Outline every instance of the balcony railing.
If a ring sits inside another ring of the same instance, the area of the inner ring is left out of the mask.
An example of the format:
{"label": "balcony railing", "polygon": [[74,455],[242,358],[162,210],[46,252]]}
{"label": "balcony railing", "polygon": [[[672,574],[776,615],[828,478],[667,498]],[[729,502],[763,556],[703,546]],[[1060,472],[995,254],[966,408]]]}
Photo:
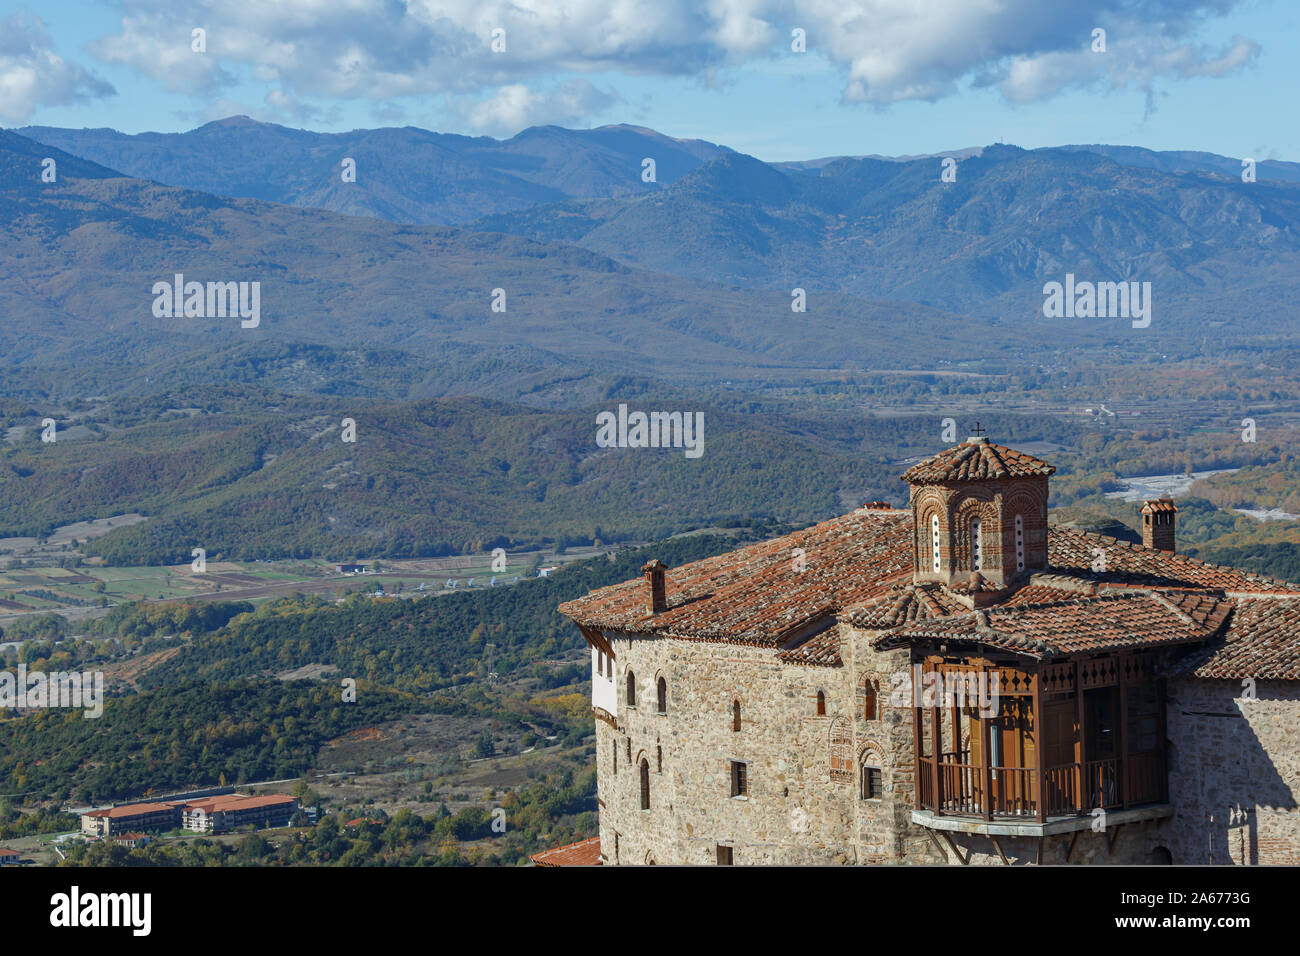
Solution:
{"label": "balcony railing", "polygon": [[936,776],[932,757],[919,758],[918,793],[920,807],[944,814],[993,818],[1017,818],[1087,814],[1096,808],[1110,809],[1165,801],[1166,795],[1164,756],[1158,751],[1129,755],[1127,762],[1114,758],[1049,766],[1045,772],[1046,813],[1040,816],[1040,770],[1036,767],[991,767],[986,770],[980,763],[971,761],[969,751],[944,753],[939,761],[937,777],[939,792],[935,793]]}

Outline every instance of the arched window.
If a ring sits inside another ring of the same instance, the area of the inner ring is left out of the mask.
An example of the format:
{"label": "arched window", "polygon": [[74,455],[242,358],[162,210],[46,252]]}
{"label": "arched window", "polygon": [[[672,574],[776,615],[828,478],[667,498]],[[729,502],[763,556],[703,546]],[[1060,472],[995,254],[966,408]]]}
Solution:
{"label": "arched window", "polygon": [[863,690],[863,718],[866,720],[876,720],[878,715],[878,706],[876,686],[873,681],[869,680],[865,682]]}
{"label": "arched window", "polygon": [[741,707],[738,700],[733,700],[732,707],[732,732],[738,732],[741,730]]}
{"label": "arched window", "polygon": [[661,714],[666,714],[667,694],[666,679],[660,676],[657,682],[657,712]]}
{"label": "arched window", "polygon": [[931,519],[932,554],[933,562],[933,569],[936,573],[941,570],[940,543],[940,524],[938,515],[934,514]]}
{"label": "arched window", "polygon": [[636,690],[635,677],[633,671],[629,669],[626,679],[626,701],[628,706],[632,707],[636,706]]}
{"label": "arched window", "polygon": [[647,760],[643,758],[640,762],[640,805],[642,810],[650,810],[650,790],[649,765]]}
{"label": "arched window", "polygon": [[981,524],[980,520],[977,518],[970,521],[971,555],[972,566],[971,570],[976,571],[982,571]]}
{"label": "arched window", "polygon": [[824,692],[818,690],[816,697],[816,712],[817,716],[826,716],[826,708]]}

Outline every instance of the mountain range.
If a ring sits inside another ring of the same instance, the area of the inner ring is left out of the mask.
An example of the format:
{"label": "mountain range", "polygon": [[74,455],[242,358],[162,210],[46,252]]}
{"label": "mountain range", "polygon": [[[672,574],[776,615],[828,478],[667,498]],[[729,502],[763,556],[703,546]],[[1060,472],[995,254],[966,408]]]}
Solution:
{"label": "mountain range", "polygon": [[[361,348],[403,353],[431,374],[408,373],[393,389],[399,398],[464,393],[508,397],[617,369],[679,381],[806,381],[846,365],[882,368],[931,366],[935,339],[948,340],[944,359],[1047,364],[1103,357],[1195,356],[1209,349],[1242,353],[1291,341],[1300,259],[1300,165],[1261,161],[1256,182],[1241,182],[1240,161],[1205,153],[1170,153],[1103,145],[1030,150],[998,145],[956,151],[955,181],[944,182],[940,157],[842,158],[771,164],[714,144],[623,125],[582,131],[538,126],[504,141],[402,128],[320,134],[233,117],[179,135],[33,127],[0,137],[0,201],[10,206],[0,267],[16,277],[1,296],[18,321],[14,354],[37,361],[64,347],[98,354],[127,341],[129,382],[171,374],[170,357],[203,355],[248,344],[230,329],[155,322],[142,309],[141,289],[177,272],[199,279],[261,279],[270,320],[254,352],[286,341],[335,351]],[[1123,319],[1049,320],[1043,317],[1044,285],[1071,275],[1083,281],[1151,282],[1153,323],[1136,331]],[[47,155],[63,156],[58,184],[41,183],[32,164]],[[464,379],[467,366],[482,366],[480,377],[511,391],[491,393]],[[356,183],[341,181],[341,156],[356,159]],[[490,311],[493,289],[506,291],[508,312]],[[657,182],[641,181],[645,157],[656,160]],[[802,288],[808,311],[791,313],[793,290]]]}
{"label": "mountain range", "polygon": [[[288,128],[235,115],[183,133],[124,134],[111,129],[76,130],[29,126],[14,132],[134,177],[223,196],[254,199],[408,223],[456,224],[490,214],[568,198],[607,197],[651,192],[731,150],[704,141],[675,139],[645,128],[624,125],[574,131],[554,126],[532,127],[507,140],[439,133],[410,127],[328,134]],[[642,160],[648,156],[656,161],[656,182],[643,182]],[[355,182],[344,182],[342,160],[355,161]]]}
{"label": "mountain range", "polygon": [[[1227,158],[1089,146],[1027,151],[1001,144],[955,153],[955,181],[943,181],[944,157],[842,158],[773,165],[711,143],[676,140],[633,127],[527,130],[507,142],[405,129],[323,135],[233,119],[179,135],[57,130],[0,131],[0,374],[0,532],[42,533],[64,522],[137,510],[157,519],[115,531],[91,547],[115,562],[174,561],[198,537],[223,554],[414,554],[607,535],[653,537],[710,521],[765,514],[801,522],[839,512],[865,496],[896,497],[897,458],[932,446],[936,422],[966,397],[997,409],[999,381],[1031,393],[1065,372],[1112,391],[1119,367],[1148,401],[1178,401],[1143,366],[1184,362],[1200,384],[1300,346],[1292,310],[1300,277],[1300,189],[1287,164],[1260,165],[1259,182],[1243,183]],[[646,409],[708,410],[708,449],[702,464],[670,451],[652,455],[593,447],[594,413],[633,399]],[[1122,319],[1046,320],[1042,287],[1070,272],[1085,280],[1151,281],[1154,321],[1143,330]],[[261,321],[247,329],[236,315],[160,315],[155,287],[181,281],[259,284]],[[1000,436],[1083,442],[1078,422],[1008,418]],[[854,392],[864,371],[883,378],[898,407],[877,409]],[[357,448],[330,439],[343,416],[363,423]],[[59,418],[63,439],[45,446],[34,429],[45,414]],[[355,184],[339,177],[339,153],[357,160]],[[656,182],[641,180],[644,156],[656,157]],[[907,411],[918,395],[927,402],[924,421]],[[1286,400],[1289,383],[1253,399]],[[1238,400],[1226,378],[1213,394]]]}

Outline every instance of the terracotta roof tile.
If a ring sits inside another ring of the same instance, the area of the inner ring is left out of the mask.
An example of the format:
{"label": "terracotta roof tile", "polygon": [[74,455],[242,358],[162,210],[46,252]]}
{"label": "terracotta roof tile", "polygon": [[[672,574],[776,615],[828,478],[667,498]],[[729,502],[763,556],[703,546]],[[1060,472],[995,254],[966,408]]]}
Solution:
{"label": "terracotta roof tile", "polygon": [[1071,589],[1036,583],[1032,583],[1018,589],[997,607],[1012,607],[1030,604],[1051,603],[1078,599],[1082,596],[1091,596],[1095,591],[1095,586],[1082,593],[1079,589]]}
{"label": "terracotta roof tile", "polygon": [[839,652],[840,638],[837,627],[831,627],[796,646],[783,650],[778,654],[778,658],[785,663],[812,666],[825,666],[838,667],[843,665]]}
{"label": "terracotta roof tile", "polygon": [[[1071,576],[1080,576],[1112,586],[1134,585],[1140,587],[1206,588],[1235,593],[1287,593],[1297,591],[1296,585],[1228,567],[1215,566],[1181,554],[1148,548],[1095,533],[1054,525],[1049,528],[1049,570]],[[1104,556],[1106,570],[1093,572],[1092,568]]]}
{"label": "terracotta roof tile", "polygon": [[885,629],[916,620],[926,620],[971,610],[968,606],[960,602],[939,585],[917,585],[909,583],[897,586],[845,614],[845,618],[853,625],[865,629]]}
{"label": "terracotta roof tile", "polygon": [[1212,636],[1223,623],[1232,607],[1231,602],[1206,595],[1188,595],[1189,601],[1174,601],[1155,592],[1134,592],[1130,594],[1103,596],[1042,604],[990,608],[948,618],[907,625],[877,637],[872,643],[879,648],[901,647],[919,641],[941,640],[948,642],[985,645],[1036,658],[1203,641]]}
{"label": "terracotta roof tile", "polygon": [[[560,606],[560,611],[585,626],[604,630],[783,648],[779,657],[788,663],[835,666],[839,659],[836,627],[795,647],[784,647],[799,630],[831,616],[868,630],[898,629],[909,634],[941,634],[953,640],[984,632],[971,608],[972,599],[936,584],[915,585],[911,580],[913,537],[911,511],[862,509],[785,536],[666,571],[667,610],[649,613],[646,580],[638,579],[604,588]],[[1051,525],[1048,534],[1049,569],[982,612],[1003,647],[1044,655],[1208,639],[1222,625],[1236,596],[1300,594],[1296,585],[1075,529]],[[1300,627],[1270,631],[1266,653],[1300,659]],[[1099,555],[1105,556],[1105,570],[1091,570]],[[1281,649],[1288,640],[1296,649]]]}
{"label": "terracotta roof tile", "polygon": [[85,816],[100,818],[116,819],[148,813],[174,810],[177,805],[177,802],[154,803],[146,802],[142,803],[128,804],[86,812]]}
{"label": "terracotta roof tile", "polygon": [[968,442],[947,449],[911,467],[903,474],[902,479],[911,484],[923,484],[983,480],[995,478],[1046,477],[1055,473],[1055,467],[1030,455],[986,441]]}
{"label": "terracotta roof tile", "polygon": [[541,867],[582,866],[597,866],[601,865],[599,836],[534,854],[530,858],[535,865]]}
{"label": "terracotta roof tile", "polygon": [[559,611],[585,626],[620,631],[780,647],[794,630],[875,596],[911,569],[911,511],[860,510],[785,536],[668,570],[666,575],[667,611],[649,614],[644,581],[639,579],[599,589],[559,607]]}
{"label": "terracotta roof tile", "polygon": [[1189,673],[1199,678],[1216,679],[1269,679],[1300,680],[1300,596],[1290,597],[1262,597],[1238,599],[1230,624],[1221,638],[1172,666],[1169,673]]}

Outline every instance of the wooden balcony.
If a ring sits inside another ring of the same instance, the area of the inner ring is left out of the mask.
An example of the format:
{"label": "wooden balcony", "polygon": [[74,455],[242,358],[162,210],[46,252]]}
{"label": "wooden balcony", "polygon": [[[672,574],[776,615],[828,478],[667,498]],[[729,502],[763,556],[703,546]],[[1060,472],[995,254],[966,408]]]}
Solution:
{"label": "wooden balcony", "polygon": [[[1164,744],[1163,685],[1150,677],[1151,668],[1126,661],[1089,659],[1014,670],[1005,685],[1010,692],[975,708],[967,701],[932,701],[915,706],[916,809],[937,816],[1046,823],[1049,818],[1089,816],[1096,810],[1117,811],[1165,803],[1168,796]],[[931,676],[942,677],[946,669],[968,681],[973,670],[982,667],[992,671],[996,663],[927,659]]]}
{"label": "wooden balcony", "polygon": [[1130,755],[1128,762],[1116,758],[1046,767],[1046,793],[1040,787],[1040,770],[1036,767],[989,767],[989,784],[984,784],[984,767],[965,759],[956,760],[946,753],[938,766],[939,799],[934,792],[935,773],[930,759],[923,757],[918,782],[918,807],[942,814],[970,816],[988,819],[1011,818],[1044,820],[1050,816],[1089,814],[1096,808],[1111,810],[1167,801],[1166,774],[1161,754],[1154,753]]}

